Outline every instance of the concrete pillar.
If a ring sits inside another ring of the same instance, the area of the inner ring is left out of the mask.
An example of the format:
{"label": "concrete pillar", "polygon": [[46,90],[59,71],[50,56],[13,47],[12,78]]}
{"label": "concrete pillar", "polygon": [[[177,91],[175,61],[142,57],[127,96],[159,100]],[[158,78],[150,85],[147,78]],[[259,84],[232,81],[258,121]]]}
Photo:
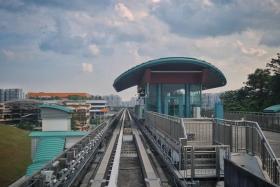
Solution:
{"label": "concrete pillar", "polygon": [[159,84],[161,83],[157,84],[157,111],[158,113],[162,113],[161,106],[161,84]]}

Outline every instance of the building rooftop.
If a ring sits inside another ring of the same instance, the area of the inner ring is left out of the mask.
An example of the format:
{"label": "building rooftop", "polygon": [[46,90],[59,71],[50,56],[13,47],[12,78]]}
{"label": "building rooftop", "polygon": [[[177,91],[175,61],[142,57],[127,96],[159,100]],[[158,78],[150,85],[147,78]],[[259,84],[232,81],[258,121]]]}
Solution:
{"label": "building rooftop", "polygon": [[84,136],[88,134],[88,132],[82,131],[34,131],[30,133],[29,136],[34,137],[64,137],[68,136],[66,137],[73,136]]}
{"label": "building rooftop", "polygon": [[280,111],[280,104],[276,105],[274,105],[266,108],[262,111],[264,112],[267,113],[279,113]]}
{"label": "building rooftop", "polygon": [[207,77],[202,83],[202,89],[207,89],[214,88],[226,85],[226,79],[223,73],[217,68],[211,64],[205,61],[199,60],[194,58],[184,57],[169,57],[163,58],[148,61],[144,63],[138,65],[128,70],[115,79],[113,85],[117,92],[140,84],[144,75],[144,74],[147,69],[151,69],[153,71],[178,71],[176,72],[185,71],[200,71],[207,70]]}
{"label": "building rooftop", "polygon": [[84,97],[88,98],[92,96],[91,95],[87,93],[73,92],[68,92],[70,93],[66,92],[30,92],[26,95],[30,98],[39,98],[46,97],[46,98],[50,97],[67,98],[70,96],[77,96]]}
{"label": "building rooftop", "polygon": [[37,147],[36,152],[33,159],[33,163],[27,168],[26,175],[29,176],[40,170],[43,167],[50,161],[60,154],[64,149],[65,141],[65,139],[61,137],[44,137],[39,140]]}
{"label": "building rooftop", "polygon": [[51,104],[44,104],[40,105],[40,108],[46,108],[58,110],[63,111],[67,113],[73,113],[73,109],[71,108],[59,105]]}

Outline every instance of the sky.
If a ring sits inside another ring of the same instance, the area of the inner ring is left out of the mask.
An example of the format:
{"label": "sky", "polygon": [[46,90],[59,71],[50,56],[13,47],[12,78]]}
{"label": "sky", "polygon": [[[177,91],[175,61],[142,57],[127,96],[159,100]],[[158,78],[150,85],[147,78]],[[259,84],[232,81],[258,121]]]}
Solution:
{"label": "sky", "polygon": [[112,86],[116,77],[128,69],[136,65],[152,59],[171,56],[183,56],[197,58],[209,62],[223,71],[228,81],[227,85],[221,88],[209,90],[209,92],[217,92],[240,88],[246,80],[248,74],[253,72],[257,68],[263,68],[280,50],[280,0],[274,0],[148,0],[52,0],[0,0],[0,88],[20,87],[26,91],[87,92],[94,95],[119,94],[125,101],[136,94],[136,88],[132,88],[117,94]]}

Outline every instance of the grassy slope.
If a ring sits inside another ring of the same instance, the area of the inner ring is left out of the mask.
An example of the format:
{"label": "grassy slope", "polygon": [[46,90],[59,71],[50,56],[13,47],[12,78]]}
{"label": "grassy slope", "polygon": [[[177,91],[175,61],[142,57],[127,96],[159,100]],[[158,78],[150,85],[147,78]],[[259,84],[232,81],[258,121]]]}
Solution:
{"label": "grassy slope", "polygon": [[31,146],[30,138],[28,136],[28,132],[11,126],[0,125],[0,186],[6,186],[20,177],[25,174],[26,167],[31,163],[31,154],[30,150]]}

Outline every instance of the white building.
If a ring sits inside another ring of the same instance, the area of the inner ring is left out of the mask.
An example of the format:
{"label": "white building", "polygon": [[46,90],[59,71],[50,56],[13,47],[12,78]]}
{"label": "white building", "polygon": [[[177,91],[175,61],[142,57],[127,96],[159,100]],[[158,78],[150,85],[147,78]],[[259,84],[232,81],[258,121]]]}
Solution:
{"label": "white building", "polygon": [[202,108],[208,110],[210,110],[214,108],[215,107],[215,103],[220,102],[220,99],[221,93],[203,93],[202,96]]}
{"label": "white building", "polygon": [[88,100],[87,103],[89,103],[91,105],[90,108],[90,115],[93,117],[106,114],[109,110],[108,108],[107,101],[105,100]]}

